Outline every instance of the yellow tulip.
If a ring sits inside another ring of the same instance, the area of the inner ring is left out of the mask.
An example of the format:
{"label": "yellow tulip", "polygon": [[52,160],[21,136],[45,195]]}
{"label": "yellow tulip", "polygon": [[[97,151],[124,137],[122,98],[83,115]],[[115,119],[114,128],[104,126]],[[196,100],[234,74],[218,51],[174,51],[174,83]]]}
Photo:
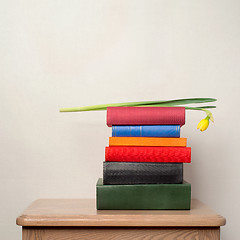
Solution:
{"label": "yellow tulip", "polygon": [[197,128],[198,129],[201,131],[204,131],[208,128],[209,124],[209,118],[211,117],[207,116],[206,118],[201,120],[198,125]]}

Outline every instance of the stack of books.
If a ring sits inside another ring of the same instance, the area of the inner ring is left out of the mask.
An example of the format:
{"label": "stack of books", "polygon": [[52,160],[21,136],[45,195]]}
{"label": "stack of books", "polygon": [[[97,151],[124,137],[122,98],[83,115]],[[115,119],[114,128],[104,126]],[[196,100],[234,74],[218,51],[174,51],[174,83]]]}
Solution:
{"label": "stack of books", "polygon": [[107,210],[116,209],[121,210],[142,209],[190,209],[191,191],[191,185],[183,180],[183,163],[191,163],[191,148],[187,146],[187,138],[180,138],[180,129],[185,123],[185,107],[109,107],[107,110],[107,125],[112,128],[112,137],[109,138],[109,145],[105,150],[105,162],[103,162],[103,177],[98,180],[96,188],[97,209],[103,209]]}

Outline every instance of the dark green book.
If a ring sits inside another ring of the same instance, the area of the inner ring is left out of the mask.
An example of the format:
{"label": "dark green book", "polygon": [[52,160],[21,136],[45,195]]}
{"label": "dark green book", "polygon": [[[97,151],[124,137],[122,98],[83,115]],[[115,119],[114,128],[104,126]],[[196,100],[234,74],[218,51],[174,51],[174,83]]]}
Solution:
{"label": "dark green book", "polygon": [[128,185],[103,185],[102,178],[99,178],[96,187],[96,202],[98,210],[168,210],[186,210],[190,209],[191,195],[191,184],[185,181],[181,184],[150,184]]}

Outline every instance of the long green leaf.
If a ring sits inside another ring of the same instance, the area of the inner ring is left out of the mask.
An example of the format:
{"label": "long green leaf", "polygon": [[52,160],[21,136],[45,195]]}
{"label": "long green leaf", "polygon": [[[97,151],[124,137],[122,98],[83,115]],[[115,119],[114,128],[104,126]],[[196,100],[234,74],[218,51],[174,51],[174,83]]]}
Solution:
{"label": "long green leaf", "polygon": [[185,107],[185,109],[190,110],[200,110],[209,109],[213,109],[217,107],[215,106],[202,106],[200,107]]}
{"label": "long green leaf", "polygon": [[[196,107],[180,106],[178,104],[178,107],[185,107],[185,109],[190,110],[199,110],[211,108],[212,109],[217,107],[215,106],[202,106]],[[159,105],[155,104],[153,105],[145,105],[142,107],[165,107],[172,106],[172,107],[176,105],[165,105],[163,104]]]}
{"label": "long green leaf", "polygon": [[156,101],[156,103],[153,103],[159,105],[164,104],[166,107],[167,105],[172,106],[183,105],[197,103],[202,103],[213,102],[217,101],[217,99],[211,98],[190,98],[186,99],[178,99],[174,100],[160,101]]}
{"label": "long green leaf", "polygon": [[163,101],[149,101],[133,102],[117,103],[111,104],[107,104],[95,105],[83,107],[66,108],[62,108],[61,107],[60,112],[68,112],[85,111],[104,110],[108,109],[107,108],[107,107],[120,106],[164,106],[174,106],[190,104],[197,103],[204,103],[217,101],[217,99],[211,98],[189,98],[187,99],[179,99]]}

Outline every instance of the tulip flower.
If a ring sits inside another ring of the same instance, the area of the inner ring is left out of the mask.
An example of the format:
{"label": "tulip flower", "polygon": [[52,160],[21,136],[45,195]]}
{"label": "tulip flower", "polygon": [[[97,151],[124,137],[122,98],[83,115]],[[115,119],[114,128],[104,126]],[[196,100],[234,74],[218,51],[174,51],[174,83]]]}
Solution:
{"label": "tulip flower", "polygon": [[199,123],[197,127],[197,129],[201,130],[199,131],[204,131],[208,128],[209,124],[209,120],[212,120],[210,121],[214,122],[213,116],[211,112],[205,109],[201,109],[207,113],[207,114],[206,118],[202,119]]}
{"label": "tulip flower", "polygon": [[207,116],[206,118],[201,120],[198,125],[197,128],[198,129],[201,131],[204,131],[208,128],[209,124],[209,117]]}

